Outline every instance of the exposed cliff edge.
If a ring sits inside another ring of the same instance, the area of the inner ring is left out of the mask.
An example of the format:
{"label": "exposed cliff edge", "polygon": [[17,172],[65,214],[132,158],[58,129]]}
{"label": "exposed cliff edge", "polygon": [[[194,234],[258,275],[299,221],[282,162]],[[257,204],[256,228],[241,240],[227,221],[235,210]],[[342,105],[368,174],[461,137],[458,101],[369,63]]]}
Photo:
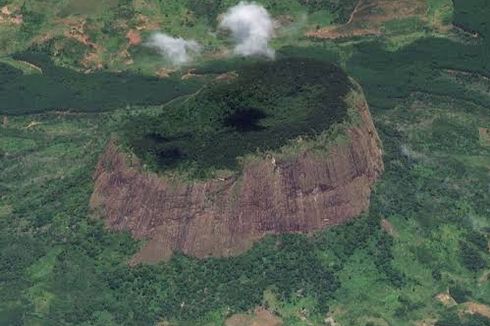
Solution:
{"label": "exposed cliff edge", "polygon": [[284,155],[279,153],[248,160],[243,163],[242,172],[226,179],[189,182],[180,182],[143,171],[141,163],[119,150],[115,142],[111,141],[100,159],[94,176],[95,186],[90,205],[104,217],[107,227],[113,230],[128,230],[136,239],[149,239],[142,250],[133,258],[132,263],[153,262],[169,259],[176,250],[198,258],[211,257],[223,257],[242,253],[266,235],[296,232],[313,232],[332,225],[343,223],[358,216],[368,208],[372,186],[383,170],[381,144],[370,115],[367,104],[360,91],[353,91],[355,99],[350,104],[357,118],[349,125],[344,125],[342,140],[331,140],[320,149],[316,146],[298,146],[297,150]]}

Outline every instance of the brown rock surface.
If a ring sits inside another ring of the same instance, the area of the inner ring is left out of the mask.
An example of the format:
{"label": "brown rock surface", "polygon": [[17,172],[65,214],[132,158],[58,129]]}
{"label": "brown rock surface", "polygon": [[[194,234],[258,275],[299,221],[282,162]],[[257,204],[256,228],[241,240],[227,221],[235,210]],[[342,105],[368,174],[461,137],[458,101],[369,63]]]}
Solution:
{"label": "brown rock surface", "polygon": [[381,146],[366,103],[362,97],[355,105],[360,114],[360,121],[345,131],[348,141],[333,143],[322,153],[305,150],[291,156],[250,160],[244,163],[242,174],[224,179],[179,183],[151,173],[143,172],[137,159],[132,161],[120,151],[114,141],[110,142],[100,160],[94,175],[95,186],[90,205],[105,217],[106,225],[113,230],[128,230],[137,239],[150,239],[143,249],[133,258],[132,263],[161,261],[169,259],[175,250],[198,258],[231,256],[243,253],[267,234],[274,234],[318,231],[328,226],[345,223],[368,209],[371,188],[383,169]]}
{"label": "brown rock surface", "polygon": [[249,314],[236,314],[229,318],[225,322],[225,326],[282,326],[283,324],[282,320],[269,311],[265,309],[261,308],[257,308],[253,315]]}

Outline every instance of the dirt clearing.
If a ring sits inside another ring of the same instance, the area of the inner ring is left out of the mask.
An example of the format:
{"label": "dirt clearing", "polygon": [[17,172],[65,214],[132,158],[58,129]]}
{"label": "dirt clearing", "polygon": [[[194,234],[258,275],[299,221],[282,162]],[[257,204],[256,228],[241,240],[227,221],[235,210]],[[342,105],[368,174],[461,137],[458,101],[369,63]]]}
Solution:
{"label": "dirt clearing", "polygon": [[283,324],[282,320],[275,315],[271,312],[263,308],[257,308],[253,314],[238,314],[234,315],[225,321],[225,326],[282,326]]}
{"label": "dirt clearing", "polygon": [[467,314],[471,314],[472,315],[477,314],[490,319],[490,306],[482,304],[475,302],[468,302],[463,304],[464,308],[463,312]]}
{"label": "dirt clearing", "polygon": [[479,128],[479,136],[481,145],[486,147],[490,147],[490,128]]}
{"label": "dirt clearing", "polygon": [[316,29],[307,33],[307,36],[324,39],[334,39],[358,36],[373,35],[381,35],[383,24],[389,21],[411,17],[424,17],[427,10],[427,5],[425,0],[399,0],[395,1],[389,0],[359,0],[347,23],[343,25],[331,26]]}

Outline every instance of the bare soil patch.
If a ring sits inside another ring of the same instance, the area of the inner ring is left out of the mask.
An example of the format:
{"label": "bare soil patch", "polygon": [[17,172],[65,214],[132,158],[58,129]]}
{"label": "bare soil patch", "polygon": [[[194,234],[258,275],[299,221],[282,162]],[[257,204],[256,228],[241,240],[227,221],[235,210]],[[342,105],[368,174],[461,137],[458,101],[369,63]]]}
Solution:
{"label": "bare soil patch", "polygon": [[239,75],[235,72],[229,72],[221,74],[216,77],[216,80],[221,81],[230,81],[236,79],[238,76]]}
{"label": "bare soil patch", "polygon": [[127,34],[126,35],[127,38],[130,46],[136,46],[140,44],[141,44],[142,40],[140,33],[136,30],[129,30]]}
{"label": "bare soil patch", "polygon": [[490,270],[485,271],[481,276],[480,276],[478,281],[480,285],[481,285],[488,282],[490,278]]}
{"label": "bare soil patch", "polygon": [[463,312],[467,314],[471,314],[472,315],[477,314],[490,319],[490,306],[483,304],[475,302],[468,302],[463,304],[464,308]]}
{"label": "bare soil patch", "polygon": [[398,233],[395,227],[386,219],[382,219],[381,222],[381,226],[386,233],[393,237],[398,237],[399,234]]}
{"label": "bare soil patch", "polygon": [[479,136],[482,146],[490,146],[490,128],[479,128]]}
{"label": "bare soil patch", "polygon": [[385,22],[398,19],[417,16],[424,17],[427,9],[426,1],[422,0],[399,0],[395,1],[389,0],[359,0],[347,23],[343,25],[330,26],[314,30],[307,33],[307,36],[324,39],[334,39],[358,36],[373,35],[378,35],[382,34],[382,26]]}
{"label": "bare soil patch", "polygon": [[171,69],[163,67],[156,71],[156,76],[161,79],[165,78],[169,78],[171,74],[175,72],[176,71],[175,69]]}
{"label": "bare soil patch", "polygon": [[0,218],[4,218],[9,216],[13,211],[13,207],[10,205],[2,205],[4,206],[0,206]]}
{"label": "bare soil patch", "polygon": [[415,326],[434,326],[437,321],[437,319],[426,319],[424,320],[423,320],[415,322]]}
{"label": "bare soil patch", "polygon": [[279,326],[283,325],[282,320],[271,312],[263,308],[257,308],[253,314],[238,314],[234,315],[225,321],[225,326]]}
{"label": "bare soil patch", "polygon": [[18,13],[19,8],[14,8],[7,6],[3,6],[0,10],[0,26],[1,24],[14,25],[21,25],[23,22],[23,18],[22,14]]}
{"label": "bare soil patch", "polygon": [[456,301],[453,298],[449,293],[445,292],[437,294],[435,298],[443,304],[444,306],[449,307],[457,305]]}

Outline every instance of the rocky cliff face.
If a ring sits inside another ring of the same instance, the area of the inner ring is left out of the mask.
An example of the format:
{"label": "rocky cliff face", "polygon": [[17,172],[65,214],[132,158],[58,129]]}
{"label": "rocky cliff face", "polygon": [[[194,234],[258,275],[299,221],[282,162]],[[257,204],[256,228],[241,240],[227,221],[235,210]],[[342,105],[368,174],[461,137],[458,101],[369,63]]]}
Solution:
{"label": "rocky cliff face", "polygon": [[135,238],[149,240],[144,247],[133,259],[132,263],[161,261],[169,259],[176,250],[198,258],[236,255],[244,252],[265,235],[298,232],[308,233],[348,221],[368,209],[372,185],[383,170],[381,145],[365,101],[361,99],[355,105],[361,120],[345,131],[348,141],[331,144],[322,154],[305,150],[287,158],[269,158],[251,160],[244,164],[242,173],[231,178],[190,183],[186,182],[179,183],[142,171],[138,162],[129,163],[127,155],[119,151],[114,142],[109,143],[99,162],[95,174],[95,188],[90,205],[105,217],[106,225],[113,230],[129,230]]}

